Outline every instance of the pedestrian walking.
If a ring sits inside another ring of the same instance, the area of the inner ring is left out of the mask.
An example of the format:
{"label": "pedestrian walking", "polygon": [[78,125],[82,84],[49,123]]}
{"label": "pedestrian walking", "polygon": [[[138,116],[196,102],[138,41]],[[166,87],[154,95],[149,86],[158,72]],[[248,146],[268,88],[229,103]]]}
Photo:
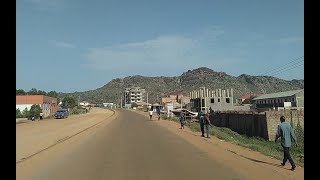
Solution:
{"label": "pedestrian walking", "polygon": [[204,117],[205,121],[204,122],[206,134],[207,136],[205,137],[210,138],[209,133],[210,135],[210,133],[209,129],[210,131],[209,126],[213,127],[212,126],[212,125],[210,121],[210,120],[209,116],[210,118],[208,111],[205,115],[205,119]]}
{"label": "pedestrian walking", "polygon": [[150,108],[149,112],[150,120],[152,120],[153,110]]}
{"label": "pedestrian walking", "polygon": [[157,111],[158,119],[159,121],[160,119],[160,113],[161,115],[160,110],[160,106],[157,106],[156,111]]}
{"label": "pedestrian walking", "polygon": [[285,122],[285,117],[283,116],[280,117],[280,122],[281,122],[278,126],[276,135],[275,139],[275,143],[280,136],[281,140],[281,145],[283,148],[283,160],[281,164],[284,167],[288,159],[291,165],[291,169],[292,171],[295,170],[296,166],[290,154],[290,152],[289,150],[292,144],[294,143],[296,147],[298,146],[294,132],[293,128],[291,126],[288,122]]}
{"label": "pedestrian walking", "polygon": [[184,129],[184,125],[186,122],[186,118],[185,113],[181,111],[180,113],[180,117],[179,120],[180,118],[180,122],[181,126],[180,129]]}
{"label": "pedestrian walking", "polygon": [[204,134],[204,117],[205,119],[204,115],[205,115],[203,111],[199,111],[198,115],[198,119],[199,121],[200,127],[202,134],[202,135],[200,136],[205,137]]}
{"label": "pedestrian walking", "polygon": [[43,112],[41,112],[40,115],[40,120],[44,119],[43,118]]}

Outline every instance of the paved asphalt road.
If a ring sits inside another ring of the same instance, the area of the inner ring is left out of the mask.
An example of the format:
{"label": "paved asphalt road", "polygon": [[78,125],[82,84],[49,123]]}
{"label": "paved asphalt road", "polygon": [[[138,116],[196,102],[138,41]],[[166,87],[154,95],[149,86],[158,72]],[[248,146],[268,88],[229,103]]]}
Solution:
{"label": "paved asphalt road", "polygon": [[219,180],[224,179],[244,179],[240,175],[212,159],[204,152],[177,136],[173,134],[166,129],[158,126],[156,120],[151,121],[145,116],[126,110],[119,110],[119,116],[106,126],[101,127],[96,133],[85,139],[71,150],[60,155],[52,161],[41,164],[42,167],[32,179],[47,180],[55,179],[60,180],[78,180],[82,179],[89,180],[108,180],[171,180],[192,180],[199,179],[204,180],[215,179]]}

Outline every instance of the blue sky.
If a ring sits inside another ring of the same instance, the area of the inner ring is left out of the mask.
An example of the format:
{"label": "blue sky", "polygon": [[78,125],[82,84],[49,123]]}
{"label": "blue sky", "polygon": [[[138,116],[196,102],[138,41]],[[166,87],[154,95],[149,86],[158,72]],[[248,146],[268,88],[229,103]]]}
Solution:
{"label": "blue sky", "polygon": [[152,76],[178,76],[187,71],[200,67],[207,67],[218,72],[222,71],[234,76],[238,76],[242,74],[255,75],[269,75],[288,80],[297,79],[304,79],[304,0],[271,0],[265,1],[247,0],[104,0],[16,0],[16,88],[28,91],[32,88],[48,92],[53,90],[59,92],[80,92],[99,88],[116,78],[122,78],[133,75]]}

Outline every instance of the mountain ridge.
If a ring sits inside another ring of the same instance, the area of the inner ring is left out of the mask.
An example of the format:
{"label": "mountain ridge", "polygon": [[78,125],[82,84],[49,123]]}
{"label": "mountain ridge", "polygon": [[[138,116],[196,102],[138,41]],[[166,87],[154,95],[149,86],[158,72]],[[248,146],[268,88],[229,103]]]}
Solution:
{"label": "mountain ridge", "polygon": [[233,88],[234,92],[234,97],[238,97],[250,93],[270,93],[300,89],[304,89],[304,80],[300,80],[294,79],[290,81],[270,76],[255,76],[244,74],[242,74],[236,77],[223,72],[218,72],[206,67],[201,67],[184,72],[179,76],[168,77],[164,76],[151,77],[139,75],[129,76],[122,78],[116,78],[99,88],[92,90],[82,92],[66,93],[59,93],[60,97],[70,96],[78,99],[80,96],[80,101],[87,101],[93,103],[113,102],[120,104],[121,94],[125,88],[134,87],[140,87],[145,89],[148,93],[148,98],[150,103],[160,102],[160,98],[169,93],[175,91],[182,91],[187,93],[200,87],[204,86],[210,89],[228,89]]}

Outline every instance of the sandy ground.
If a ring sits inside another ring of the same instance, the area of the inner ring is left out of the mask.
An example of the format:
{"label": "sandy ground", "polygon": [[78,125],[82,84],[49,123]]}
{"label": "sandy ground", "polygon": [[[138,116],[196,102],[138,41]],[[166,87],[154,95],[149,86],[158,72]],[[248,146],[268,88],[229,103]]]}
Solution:
{"label": "sandy ground", "polygon": [[[84,139],[93,134],[94,128],[90,128],[93,133],[81,133],[75,136],[74,135],[99,123],[106,125],[111,121],[116,118],[116,114],[112,111],[104,109],[94,108],[88,114],[71,116],[66,119],[53,119],[24,123],[16,125],[16,154],[17,168],[21,168],[22,173],[24,168],[29,171],[30,168],[19,165],[22,162],[27,159],[31,162],[36,161],[37,157],[35,156],[28,158],[31,156],[38,153],[42,150],[51,146],[61,141],[60,145],[55,147],[56,155],[68,148],[73,143],[81,143],[81,138]],[[164,127],[173,133],[181,137],[195,146],[209,154],[208,155],[226,165],[232,167],[237,171],[250,179],[255,176],[258,179],[267,179],[266,177],[273,179],[278,179],[281,177],[280,179],[304,179],[304,168],[298,166],[294,172],[288,170],[291,168],[289,163],[284,167],[280,167],[280,161],[251,150],[235,145],[231,143],[222,141],[214,137],[208,139],[200,137],[200,133],[196,133],[187,128],[179,130],[180,124],[172,121],[163,120],[157,121],[156,116],[152,119],[157,122],[154,124]],[[147,112],[134,111],[147,117],[148,116]],[[52,156],[51,158],[55,157],[44,152],[42,156]],[[33,164],[33,167],[41,166],[39,163],[37,164]],[[69,141],[64,141],[62,140],[72,137]]]}
{"label": "sandy ground", "polygon": [[97,108],[93,108],[90,112],[86,114],[76,115],[72,115],[65,119],[46,119],[38,121],[29,121],[25,123],[20,123],[16,125],[16,162],[20,162],[44,149],[45,149],[58,143],[59,142],[71,137],[84,130],[102,121],[106,120],[114,114],[114,112],[109,110]]}

